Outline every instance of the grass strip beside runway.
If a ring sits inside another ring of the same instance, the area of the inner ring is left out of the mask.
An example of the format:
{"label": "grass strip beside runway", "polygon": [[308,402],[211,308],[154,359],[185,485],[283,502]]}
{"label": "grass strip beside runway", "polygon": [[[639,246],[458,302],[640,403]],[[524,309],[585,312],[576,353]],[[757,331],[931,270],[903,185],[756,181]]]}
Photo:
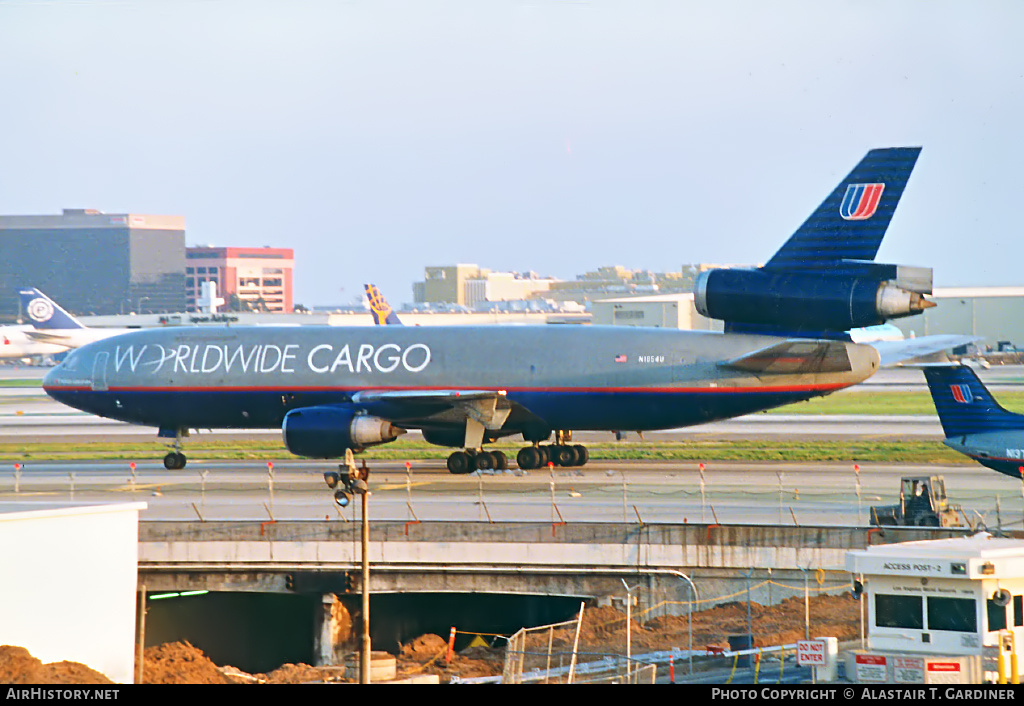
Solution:
{"label": "grass strip beside runway", "polygon": [[[885,391],[873,390],[868,386],[859,386],[840,391],[830,395],[769,410],[764,413],[792,415],[800,414],[813,415],[928,415],[935,416],[935,406],[929,393],[909,391]],[[994,391],[993,396],[1004,408],[1017,413],[1024,413],[1024,391]]]}
{"label": "grass strip beside runway", "polygon": [[[929,464],[972,464],[969,459],[934,441],[898,441],[876,440],[824,441],[703,440],[656,442],[629,441],[586,444],[592,460],[758,461],[894,463]],[[32,443],[0,443],[0,463],[52,460],[120,460],[142,462],[163,458],[165,446],[155,442]],[[295,459],[278,439],[252,441],[187,441],[184,449],[190,460],[278,460]],[[451,450],[416,440],[401,439],[391,444],[367,450],[358,457],[396,461],[433,459],[443,461]],[[487,448],[503,450],[512,460],[522,444],[494,444]]]}

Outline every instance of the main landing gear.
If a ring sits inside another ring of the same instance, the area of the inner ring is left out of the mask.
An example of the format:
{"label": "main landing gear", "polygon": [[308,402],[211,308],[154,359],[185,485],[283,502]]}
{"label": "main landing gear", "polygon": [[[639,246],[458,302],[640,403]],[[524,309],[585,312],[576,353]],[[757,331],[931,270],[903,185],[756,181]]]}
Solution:
{"label": "main landing gear", "polygon": [[163,460],[164,467],[169,470],[178,470],[182,469],[186,466],[187,460],[186,456],[182,452],[182,438],[188,435],[188,429],[176,429],[172,430],[160,429],[157,435],[164,437],[174,438],[173,447],[174,450],[166,454]]}
{"label": "main landing gear", "polygon": [[335,489],[334,498],[335,502],[340,508],[348,507],[354,494],[364,494],[368,492],[368,480],[370,472],[366,464],[366,460],[362,459],[361,467],[356,467],[351,449],[346,449],[345,464],[339,464],[339,471],[328,471],[324,473],[324,478],[328,488]]}
{"label": "main landing gear", "polygon": [[589,453],[586,447],[582,445],[552,444],[554,445],[535,445],[522,448],[517,455],[517,464],[521,469],[530,470],[544,467],[551,463],[557,466],[570,467],[584,466],[589,461]]}
{"label": "main landing gear", "polygon": [[508,470],[508,459],[504,453],[496,450],[491,452],[483,451],[457,451],[448,456],[447,467],[452,474],[466,474],[478,470]]}
{"label": "main landing gear", "polygon": [[[520,469],[529,470],[546,467],[550,463],[564,467],[577,467],[585,465],[589,460],[589,452],[585,446],[571,444],[571,431],[556,431],[556,443],[548,445],[541,445],[535,441],[532,446],[523,447],[517,454],[516,461]],[[508,469],[508,459],[502,451],[477,451],[468,449],[454,452],[448,457],[447,464],[448,470],[454,474],[464,474],[487,469],[504,470]]]}

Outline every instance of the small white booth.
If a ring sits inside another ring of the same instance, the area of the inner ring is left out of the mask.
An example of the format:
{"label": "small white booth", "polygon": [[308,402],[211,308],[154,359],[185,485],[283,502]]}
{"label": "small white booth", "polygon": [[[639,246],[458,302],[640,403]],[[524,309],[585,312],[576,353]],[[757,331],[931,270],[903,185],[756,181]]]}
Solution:
{"label": "small white booth", "polygon": [[0,565],[3,577],[0,587],[0,644],[23,647],[44,663],[66,661],[81,662],[117,683],[133,682],[138,549],[138,516],[147,506],[142,502],[95,504],[4,502],[0,504]]}
{"label": "small white booth", "polygon": [[993,537],[985,532],[969,537],[909,542],[872,547],[847,553],[846,567],[853,575],[856,590],[863,590],[864,623],[867,634],[865,649],[852,650],[845,655],[846,675],[850,681],[869,683],[977,683],[1015,680],[1014,670],[1024,669],[1024,660],[1019,659],[1024,641],[1024,541]]}

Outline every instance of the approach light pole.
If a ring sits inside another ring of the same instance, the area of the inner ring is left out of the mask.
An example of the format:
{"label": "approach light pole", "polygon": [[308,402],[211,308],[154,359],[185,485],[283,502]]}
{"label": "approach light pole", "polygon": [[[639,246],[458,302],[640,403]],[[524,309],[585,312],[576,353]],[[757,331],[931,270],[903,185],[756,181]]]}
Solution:
{"label": "approach light pole", "polygon": [[[346,449],[345,458],[345,467],[344,488],[336,493],[336,500],[342,507],[348,504],[348,498],[352,495],[361,495],[361,581],[362,635],[359,665],[359,684],[370,684],[371,641],[370,636],[370,595],[368,502],[370,493],[368,487],[369,470],[364,459],[360,468],[356,467],[352,449]],[[343,505],[339,499],[339,495],[345,499]]]}
{"label": "approach light pole", "polygon": [[369,536],[368,507],[369,491],[364,489],[361,495],[362,520],[361,539],[362,605],[362,639],[360,665],[360,684],[370,684],[370,664],[371,652],[370,629],[370,609],[369,600],[370,592],[369,583],[370,579],[369,568]]}

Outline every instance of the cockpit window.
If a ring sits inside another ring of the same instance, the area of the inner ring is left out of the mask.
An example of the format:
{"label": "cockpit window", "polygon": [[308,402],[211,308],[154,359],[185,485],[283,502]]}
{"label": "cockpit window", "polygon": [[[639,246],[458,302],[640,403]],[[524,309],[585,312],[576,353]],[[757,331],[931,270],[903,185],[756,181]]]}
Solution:
{"label": "cockpit window", "polygon": [[63,366],[66,371],[76,371],[78,361],[81,357],[79,351],[76,349],[70,352],[63,360]]}

